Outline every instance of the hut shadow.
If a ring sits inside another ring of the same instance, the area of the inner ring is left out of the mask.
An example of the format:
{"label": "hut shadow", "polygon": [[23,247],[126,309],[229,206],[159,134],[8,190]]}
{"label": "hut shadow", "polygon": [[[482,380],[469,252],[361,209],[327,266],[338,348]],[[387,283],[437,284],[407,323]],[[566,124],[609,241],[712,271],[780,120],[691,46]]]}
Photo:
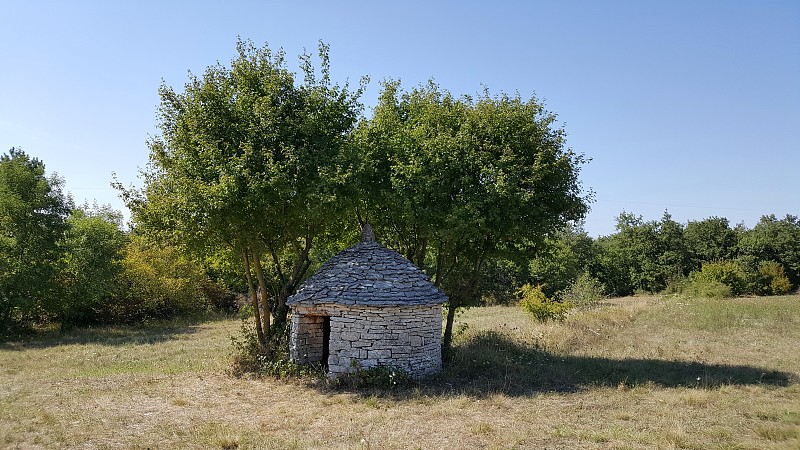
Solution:
{"label": "hut shadow", "polygon": [[415,383],[410,387],[388,390],[354,390],[357,394],[387,396],[400,400],[413,398],[420,395],[443,396],[465,395],[479,397],[501,394],[512,396],[529,396],[551,392],[578,392],[595,387],[605,386],[631,388],[638,386],[687,387],[699,389],[714,389],[724,385],[755,385],[786,386],[794,382],[792,374],[761,367],[650,359],[619,359],[590,356],[565,356],[553,354],[539,348],[523,346],[498,333],[489,332],[474,338],[453,350],[443,372]]}

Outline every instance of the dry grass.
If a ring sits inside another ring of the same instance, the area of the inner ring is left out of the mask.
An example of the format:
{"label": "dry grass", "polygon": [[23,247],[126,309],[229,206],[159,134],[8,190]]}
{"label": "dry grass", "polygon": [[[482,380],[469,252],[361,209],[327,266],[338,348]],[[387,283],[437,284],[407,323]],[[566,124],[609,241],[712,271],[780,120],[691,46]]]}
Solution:
{"label": "dry grass", "polygon": [[472,308],[457,320],[462,326],[450,368],[436,378],[403,391],[386,393],[336,391],[302,382],[231,378],[225,374],[232,335],[239,333],[236,319],[159,329],[107,329],[0,344],[0,448],[263,448],[272,449],[339,448],[650,448],[787,449],[800,447],[800,295],[777,298],[737,299],[724,302],[649,298],[618,299],[591,311],[577,313],[561,324],[534,324],[517,307]]}

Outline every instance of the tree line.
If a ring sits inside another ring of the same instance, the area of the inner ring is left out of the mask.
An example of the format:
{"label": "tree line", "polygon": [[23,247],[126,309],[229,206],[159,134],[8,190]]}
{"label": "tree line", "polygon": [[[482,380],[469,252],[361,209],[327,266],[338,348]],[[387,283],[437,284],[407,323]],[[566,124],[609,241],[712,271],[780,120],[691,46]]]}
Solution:
{"label": "tree line", "polygon": [[19,149],[14,148],[0,157],[0,335],[33,324],[59,323],[65,328],[97,324],[124,323],[200,314],[214,308],[229,308],[233,305],[232,296],[216,285],[197,262],[176,246],[153,245],[142,235],[122,231],[122,214],[108,207],[87,204],[76,206],[70,196],[63,191],[64,180],[54,175],[46,176],[44,163]]}
{"label": "tree line", "polygon": [[764,215],[751,230],[741,224],[733,226],[724,217],[712,217],[683,224],[676,222],[666,211],[660,220],[645,221],[641,216],[624,212],[617,217],[615,234],[592,239],[578,227],[566,227],[548,239],[546,249],[518,272],[518,276],[535,284],[541,284],[548,295],[558,297],[583,273],[602,283],[605,295],[624,296],[640,292],[655,293],[663,292],[718,296],[785,294],[798,287],[800,280],[800,218],[790,215],[780,219],[773,215]]}

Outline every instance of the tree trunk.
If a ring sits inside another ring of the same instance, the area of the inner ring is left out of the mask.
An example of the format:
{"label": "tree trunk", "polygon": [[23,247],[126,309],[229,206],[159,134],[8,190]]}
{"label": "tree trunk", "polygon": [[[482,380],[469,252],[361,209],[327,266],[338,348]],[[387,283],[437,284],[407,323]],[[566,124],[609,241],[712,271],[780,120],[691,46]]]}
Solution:
{"label": "tree trunk", "polygon": [[[284,286],[276,297],[275,305],[275,325],[278,327],[284,327],[287,318],[289,309],[286,303],[288,297],[294,293],[311,264],[309,256],[310,250],[312,246],[312,239],[306,236],[304,247],[296,246],[297,258],[293,268],[292,273],[287,280],[283,279]],[[276,262],[277,265],[277,258],[275,258]]]}
{"label": "tree trunk", "polygon": [[456,310],[458,306],[451,298],[447,306],[447,312],[446,321],[442,345],[443,349],[445,353],[451,348],[452,340],[452,335],[454,319]]}
{"label": "tree trunk", "polygon": [[12,312],[13,310],[11,306],[3,306],[0,310],[0,336],[7,331],[10,331],[12,327]]}
{"label": "tree trunk", "polygon": [[427,239],[422,239],[419,245],[419,248],[416,254],[416,258],[417,260],[416,264],[418,268],[423,269],[425,264],[425,259],[427,251]]}
{"label": "tree trunk", "polygon": [[251,298],[251,304],[254,310],[255,324],[256,331],[259,344],[263,347],[266,347],[266,340],[263,331],[259,308],[258,297],[255,289],[253,283],[249,259],[248,252],[246,249],[242,251],[243,261],[248,287],[248,291]]}
{"label": "tree trunk", "polygon": [[264,313],[264,317],[262,323],[262,334],[267,338],[270,336],[270,319],[271,313],[267,297],[267,289],[260,260],[256,252],[253,252],[253,258],[254,266],[261,294],[261,303]]}
{"label": "tree trunk", "polygon": [[[461,286],[457,296],[454,292],[448,303],[448,308],[442,346],[445,353],[450,349],[452,342],[452,335],[454,318],[457,308],[461,306],[467,305],[474,301],[476,296],[475,291],[480,274],[487,252],[489,238],[487,235],[482,250],[474,264],[472,273],[467,281]],[[437,273],[437,280],[440,275]],[[437,271],[441,269],[437,266]]]}

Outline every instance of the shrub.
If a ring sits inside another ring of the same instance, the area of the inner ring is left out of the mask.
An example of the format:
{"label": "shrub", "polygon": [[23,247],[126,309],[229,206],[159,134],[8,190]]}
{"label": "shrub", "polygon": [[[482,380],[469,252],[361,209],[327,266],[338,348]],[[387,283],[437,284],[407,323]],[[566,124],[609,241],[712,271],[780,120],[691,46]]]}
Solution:
{"label": "shrub", "polygon": [[695,279],[688,283],[685,287],[682,293],[693,297],[716,298],[725,298],[733,296],[731,287],[719,281],[713,280]]}
{"label": "shrub", "polygon": [[215,310],[230,314],[236,312],[239,308],[237,302],[236,294],[224,286],[219,281],[215,282],[209,279],[205,279],[200,286],[200,290],[205,298]]}
{"label": "shrub", "polygon": [[107,317],[106,322],[133,322],[151,319],[167,319],[180,316],[202,316],[212,308],[202,289],[208,279],[199,263],[192,260],[176,247],[149,245],[138,239],[132,238],[126,247],[122,265],[121,280],[123,287],[120,297],[106,306],[105,311]]}
{"label": "shrub", "polygon": [[714,286],[714,282],[722,283],[730,288],[730,295],[734,296],[744,294],[747,290],[747,275],[740,265],[734,261],[719,261],[717,262],[703,263],[701,270],[690,274],[690,278],[692,284],[699,283],[697,287],[704,289],[708,289],[717,290],[718,288]]}
{"label": "shrub", "polygon": [[573,305],[569,302],[559,302],[548,298],[544,293],[541,285],[533,286],[526,284],[517,291],[517,295],[521,298],[519,304],[521,308],[531,315],[539,322],[546,322],[552,320],[560,321],[564,320],[568,311]]}
{"label": "shrub", "polygon": [[688,287],[690,283],[690,281],[688,277],[681,275],[675,275],[668,278],[666,287],[663,293],[668,295],[675,294],[679,294],[686,293]]}
{"label": "shrub", "polygon": [[589,273],[584,272],[575,279],[562,294],[561,299],[575,306],[584,308],[592,306],[604,297],[605,286],[600,281],[593,277]]}
{"label": "shrub", "polygon": [[264,349],[260,344],[251,324],[249,324],[247,319],[243,314],[239,337],[231,336],[231,342],[233,349],[232,360],[230,370],[231,375],[238,377],[248,373],[260,374],[265,353]]}
{"label": "shrub", "polygon": [[259,343],[253,324],[248,319],[252,312],[246,308],[242,312],[242,323],[240,331],[240,337],[232,337],[231,339],[234,350],[230,370],[231,375],[238,377],[248,374],[260,376],[269,376],[279,379],[309,375],[322,375],[318,367],[313,367],[296,363],[290,359],[288,339],[290,332],[288,325],[280,330],[273,329],[265,347]]}
{"label": "shrub", "polygon": [[764,261],[759,266],[759,273],[762,286],[762,292],[768,295],[781,295],[786,294],[791,290],[792,285],[785,273],[783,265],[773,261]]}
{"label": "shrub", "polygon": [[112,302],[120,290],[121,259],[126,243],[126,236],[119,227],[122,214],[107,207],[89,207],[85,205],[80,209],[73,211],[67,221],[70,226],[65,235],[61,244],[63,249],[59,279],[62,289],[60,310],[58,317],[65,330],[74,326],[89,325],[99,322],[107,305]]}

